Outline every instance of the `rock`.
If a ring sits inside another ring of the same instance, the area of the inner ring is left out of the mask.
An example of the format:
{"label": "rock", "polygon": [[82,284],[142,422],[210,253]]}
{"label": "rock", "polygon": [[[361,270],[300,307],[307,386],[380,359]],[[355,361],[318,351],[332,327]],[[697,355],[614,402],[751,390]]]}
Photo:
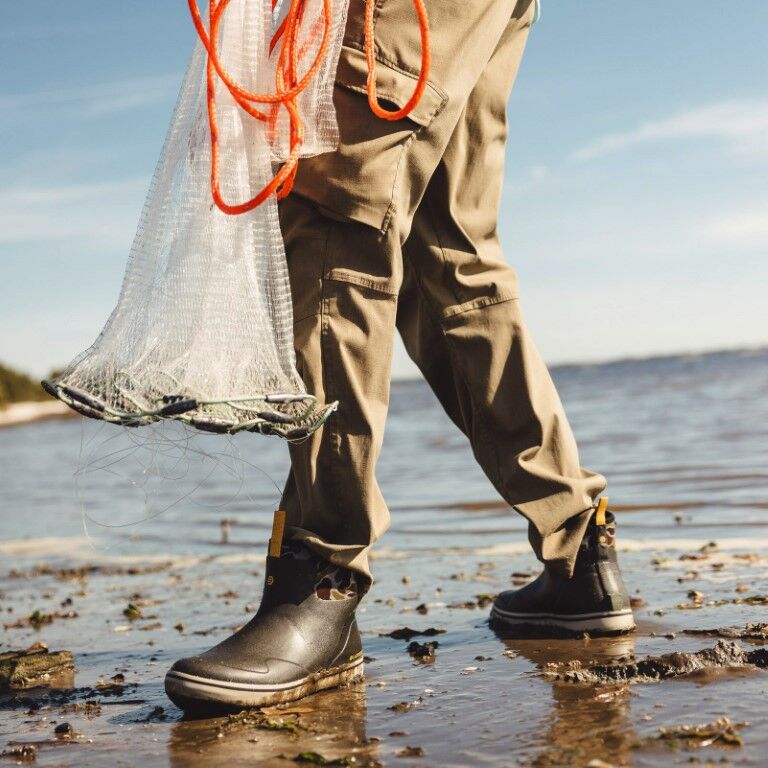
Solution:
{"label": "rock", "polygon": [[387,633],[380,633],[379,637],[389,637],[395,639],[411,640],[414,636],[436,636],[434,635],[445,633],[445,629],[430,628],[421,631],[412,629],[408,627],[404,627]]}
{"label": "rock", "polygon": [[7,750],[0,751],[0,757],[6,757],[14,759],[19,763],[32,762],[36,760],[37,756],[37,747],[32,744],[25,744],[23,745],[15,746]]}
{"label": "rock", "polygon": [[294,762],[319,766],[352,766],[356,765],[356,760],[354,756],[350,757],[328,758],[319,753],[310,751],[301,753],[293,757],[287,758],[294,761]]}
{"label": "rock", "polygon": [[422,663],[432,663],[435,659],[435,651],[439,644],[435,641],[424,643],[419,643],[416,641],[412,641],[407,648],[408,652],[413,658]]}
{"label": "rock", "polygon": [[421,757],[425,755],[423,748],[417,746],[413,746],[407,745],[407,746],[399,750],[395,753],[397,757]]}
{"label": "rock", "polygon": [[99,700],[93,701],[90,700],[82,702],[78,701],[66,703],[62,706],[62,713],[83,713],[87,718],[91,718],[101,714],[102,705]]}
{"label": "rock", "polygon": [[387,708],[390,709],[389,710],[400,713],[410,712],[414,707],[419,706],[423,701],[421,697],[420,697],[412,702],[399,702]]}
{"label": "rock", "polygon": [[67,673],[74,673],[74,661],[73,654],[68,651],[49,652],[44,643],[37,643],[25,650],[0,653],[0,689],[9,688],[28,687],[34,685],[47,685],[51,678]]}
{"label": "rock", "polygon": [[476,595],[477,603],[479,608],[485,608],[493,603],[497,595],[496,594],[483,593]]}
{"label": "rock", "polygon": [[40,629],[44,626],[50,624],[55,620],[60,619],[67,619],[78,618],[79,614],[75,611],[55,611],[51,613],[46,613],[38,609],[28,616],[18,619],[12,623],[4,624],[4,629],[21,629],[29,627],[36,629]]}
{"label": "rock", "polygon": [[138,606],[133,603],[129,602],[127,606],[123,611],[123,615],[130,621],[134,621],[135,620],[143,617],[142,611]]}

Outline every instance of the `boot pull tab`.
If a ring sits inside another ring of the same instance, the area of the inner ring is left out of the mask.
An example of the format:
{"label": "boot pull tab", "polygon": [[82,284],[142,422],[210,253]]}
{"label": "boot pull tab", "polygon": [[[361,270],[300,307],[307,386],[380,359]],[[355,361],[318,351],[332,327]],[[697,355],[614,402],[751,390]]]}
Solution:
{"label": "boot pull tab", "polygon": [[279,510],[274,512],[272,531],[269,543],[268,554],[272,557],[279,558],[281,553],[282,543],[284,534],[286,518],[286,511]]}
{"label": "boot pull tab", "polygon": [[595,516],[595,522],[596,526],[606,526],[606,513],[608,505],[608,497],[601,497],[599,500]]}

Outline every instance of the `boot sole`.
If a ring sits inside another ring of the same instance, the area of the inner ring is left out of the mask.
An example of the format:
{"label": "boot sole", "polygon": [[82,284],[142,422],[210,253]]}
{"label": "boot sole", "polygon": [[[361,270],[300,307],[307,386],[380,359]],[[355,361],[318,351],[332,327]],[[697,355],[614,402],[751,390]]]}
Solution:
{"label": "boot sole", "polygon": [[508,612],[493,606],[490,616],[492,622],[497,622],[505,627],[520,629],[528,628],[536,633],[548,629],[555,630],[559,634],[582,634],[586,632],[594,636],[625,634],[634,631],[636,627],[631,609],[607,613],[598,613],[569,615],[549,613],[543,613],[535,614]]}
{"label": "boot sole", "polygon": [[363,657],[350,663],[322,670],[297,681],[273,685],[249,685],[204,678],[177,671],[169,671],[165,678],[165,691],[172,702],[185,711],[220,710],[265,706],[294,701],[317,692],[362,680],[364,675]]}

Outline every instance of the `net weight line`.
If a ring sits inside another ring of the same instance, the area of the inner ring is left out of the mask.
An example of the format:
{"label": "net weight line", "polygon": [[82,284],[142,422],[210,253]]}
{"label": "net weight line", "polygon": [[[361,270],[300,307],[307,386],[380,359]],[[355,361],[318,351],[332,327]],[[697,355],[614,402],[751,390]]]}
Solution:
{"label": "net weight line", "polygon": [[[200,399],[179,394],[166,394],[161,397],[155,408],[147,407],[123,390],[121,396],[135,405],[136,411],[120,410],[83,391],[62,384],[52,383],[46,380],[41,383],[45,391],[67,404],[71,408],[84,416],[127,427],[137,427],[164,420],[172,419],[204,431],[223,434],[233,434],[242,431],[281,436],[289,441],[305,438],[321,426],[338,407],[338,401],[323,405],[311,394],[269,394],[261,396],[245,396],[214,400]],[[237,421],[226,421],[211,414],[205,409],[216,406],[223,406],[240,412],[243,418]],[[277,410],[268,406],[289,407],[294,413]]]}

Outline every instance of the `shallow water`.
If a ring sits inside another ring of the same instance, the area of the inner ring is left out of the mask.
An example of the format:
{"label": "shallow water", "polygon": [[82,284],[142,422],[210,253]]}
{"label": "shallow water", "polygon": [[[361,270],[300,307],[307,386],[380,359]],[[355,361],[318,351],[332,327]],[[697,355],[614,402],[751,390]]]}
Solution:
{"label": "shallow water", "polygon": [[[378,582],[360,614],[367,656],[365,683],[302,701],[298,733],[222,727],[222,720],[185,720],[164,697],[161,678],[174,658],[212,645],[245,620],[258,599],[266,538],[287,464],[284,445],[262,437],[197,437],[178,455],[164,441],[149,466],[145,454],[122,452],[126,433],[76,421],[44,423],[0,432],[0,623],[0,652],[42,639],[52,648],[76,652],[76,686],[91,686],[123,669],[128,685],[121,696],[103,696],[101,714],[64,713],[56,702],[31,712],[29,703],[4,700],[0,712],[0,752],[9,742],[38,742],[38,765],[145,765],[292,764],[277,756],[312,750],[330,757],[356,754],[358,764],[469,766],[584,766],[594,757],[616,765],[671,765],[724,760],[734,765],[763,765],[767,748],[766,671],[745,669],[650,684],[585,686],[551,681],[540,669],[547,662],[579,659],[586,663],[713,646],[715,639],[681,634],[682,630],[768,620],[766,605],[705,603],[768,594],[768,351],[556,369],[554,374],[581,447],[584,464],[609,476],[609,494],[618,515],[620,556],[630,590],[647,603],[636,611],[641,630],[631,639],[561,641],[502,640],[487,627],[487,608],[452,607],[511,586],[511,572],[535,572],[536,564],[527,547],[524,521],[505,507],[474,463],[465,439],[451,426],[422,382],[395,384],[379,478],[392,511],[392,528],[378,546],[374,567]],[[723,714],[744,723],[742,748],[669,749],[653,739],[661,726],[714,721]],[[405,650],[407,642],[378,636],[403,625],[443,628],[434,664],[415,663]],[[9,626],[36,610],[78,613],[37,629]],[[81,502],[92,519],[120,526],[157,513],[147,522],[107,530],[90,521],[84,535]],[[144,618],[129,622],[121,613],[128,603],[144,600]],[[66,720],[80,736],[54,740],[54,724]],[[684,610],[691,588],[707,595],[702,608]],[[89,574],[55,573],[55,567],[101,565]],[[106,472],[94,470],[109,448],[119,461]],[[406,745],[423,748],[423,757],[397,756]],[[221,519],[229,520],[229,543],[222,543]],[[414,705],[404,713],[388,709],[401,701]],[[706,555],[698,551],[711,540],[719,545]]]}

